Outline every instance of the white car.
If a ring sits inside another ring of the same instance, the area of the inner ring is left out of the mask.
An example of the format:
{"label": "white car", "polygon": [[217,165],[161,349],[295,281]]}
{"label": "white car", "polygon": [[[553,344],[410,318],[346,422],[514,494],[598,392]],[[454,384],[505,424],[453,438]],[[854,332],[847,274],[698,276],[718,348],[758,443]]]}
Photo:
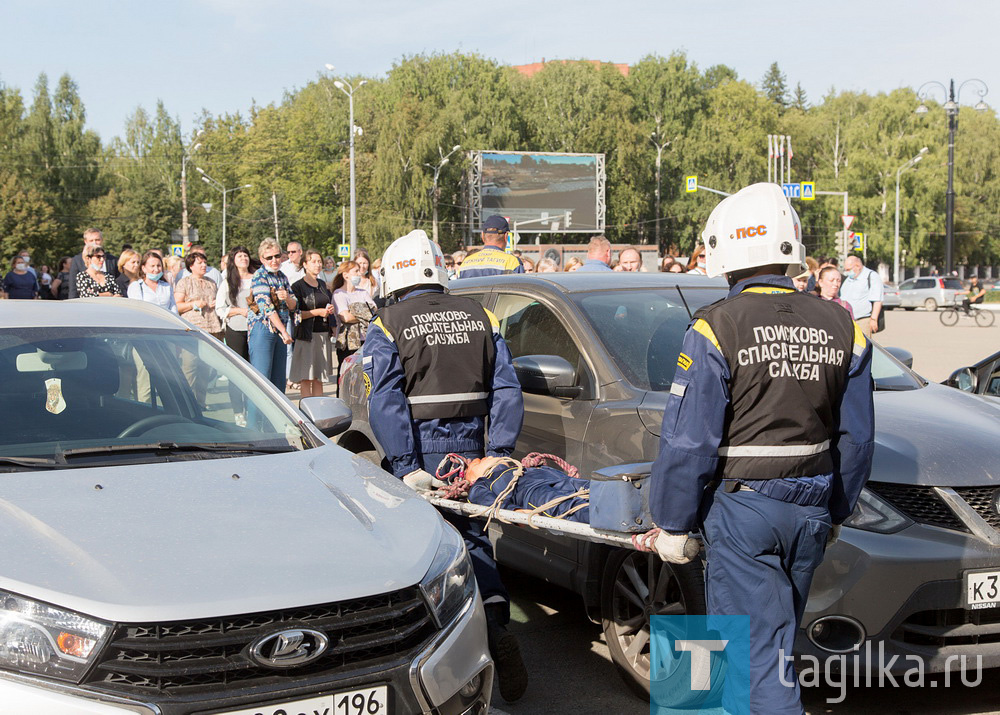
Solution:
{"label": "white car", "polygon": [[311,713],[383,715],[407,713],[486,713],[490,703],[493,667],[487,649],[485,618],[463,542],[428,503],[374,465],[332,444],[328,438],[350,425],[350,410],[335,398],[307,398],[298,410],[244,361],[218,341],[167,312],[140,301],[98,298],[65,302],[1,301],[0,309],[0,403],[4,420],[0,438],[0,712],[11,713],[178,715],[209,712],[221,715]]}

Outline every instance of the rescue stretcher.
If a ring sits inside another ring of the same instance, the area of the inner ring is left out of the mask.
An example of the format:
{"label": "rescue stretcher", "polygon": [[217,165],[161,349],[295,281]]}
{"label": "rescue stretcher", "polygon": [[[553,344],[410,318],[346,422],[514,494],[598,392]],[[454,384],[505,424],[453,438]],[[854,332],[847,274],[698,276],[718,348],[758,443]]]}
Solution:
{"label": "rescue stretcher", "polygon": [[[645,536],[654,525],[648,515],[648,486],[646,482],[653,463],[647,462],[614,466],[595,471],[591,477],[591,521],[599,520],[605,524],[613,522],[622,526],[621,530],[595,528],[591,524],[501,508],[495,509],[466,501],[445,498],[437,491],[422,492],[421,496],[438,508],[485,521],[493,514],[493,518],[503,523],[519,524],[527,528],[534,528],[575,539],[644,551],[639,537]],[[599,486],[596,497],[605,508],[598,509],[595,520],[595,485]]]}

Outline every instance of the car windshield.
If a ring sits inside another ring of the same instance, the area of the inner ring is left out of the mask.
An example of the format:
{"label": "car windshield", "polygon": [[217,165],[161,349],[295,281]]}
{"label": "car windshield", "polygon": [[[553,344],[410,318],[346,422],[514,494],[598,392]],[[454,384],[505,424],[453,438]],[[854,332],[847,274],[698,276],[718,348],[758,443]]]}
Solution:
{"label": "car windshield", "polygon": [[31,328],[0,329],[0,399],[6,419],[0,435],[0,472],[27,467],[63,468],[180,459],[192,459],[304,449],[314,445],[291,414],[254,381],[248,365],[243,365],[218,342],[198,331],[144,330],[121,328]]}
{"label": "car windshield", "polygon": [[[658,290],[605,291],[573,294],[573,298],[591,325],[595,333],[616,365],[631,384],[643,390],[664,391],[670,388],[686,329],[695,310],[725,297],[727,291],[713,288],[699,289],[685,288],[682,295],[678,288]],[[922,387],[923,381],[875,343],[871,369],[877,390],[907,390]]]}

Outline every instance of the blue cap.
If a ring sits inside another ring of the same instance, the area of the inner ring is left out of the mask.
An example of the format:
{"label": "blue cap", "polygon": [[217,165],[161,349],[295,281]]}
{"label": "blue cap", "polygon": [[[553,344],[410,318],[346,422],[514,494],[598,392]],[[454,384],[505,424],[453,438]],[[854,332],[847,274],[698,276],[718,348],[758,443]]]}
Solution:
{"label": "blue cap", "polygon": [[507,233],[509,230],[509,225],[507,221],[503,216],[494,215],[487,218],[483,224],[482,229],[484,231],[495,231],[503,233]]}

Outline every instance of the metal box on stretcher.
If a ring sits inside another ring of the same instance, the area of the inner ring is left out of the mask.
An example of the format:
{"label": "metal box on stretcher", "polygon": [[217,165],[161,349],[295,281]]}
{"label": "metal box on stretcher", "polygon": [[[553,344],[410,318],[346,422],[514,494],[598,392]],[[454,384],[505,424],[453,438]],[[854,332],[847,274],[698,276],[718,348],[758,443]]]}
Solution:
{"label": "metal box on stretcher", "polygon": [[[495,510],[495,518],[507,523],[521,524],[578,539],[636,549],[633,536],[643,534],[654,527],[649,508],[649,497],[651,461],[614,466],[595,471],[590,478],[590,523],[584,523],[504,509]],[[460,514],[487,520],[487,507],[467,502],[440,498],[432,492],[423,496],[435,506]]]}

